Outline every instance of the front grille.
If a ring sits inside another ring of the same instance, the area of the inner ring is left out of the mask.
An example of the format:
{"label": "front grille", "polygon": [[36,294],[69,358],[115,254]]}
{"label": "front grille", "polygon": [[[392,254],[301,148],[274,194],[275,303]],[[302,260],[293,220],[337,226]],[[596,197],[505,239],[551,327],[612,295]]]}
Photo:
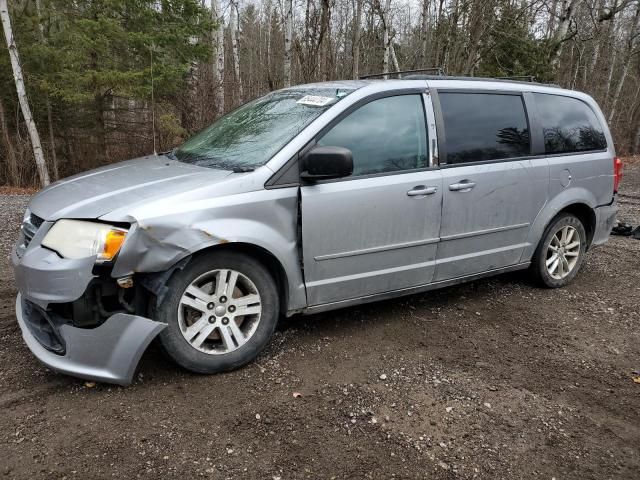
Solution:
{"label": "front grille", "polygon": [[28,247],[31,241],[44,221],[45,220],[31,213],[27,219],[23,222],[22,227],[22,232],[24,236],[24,248]]}

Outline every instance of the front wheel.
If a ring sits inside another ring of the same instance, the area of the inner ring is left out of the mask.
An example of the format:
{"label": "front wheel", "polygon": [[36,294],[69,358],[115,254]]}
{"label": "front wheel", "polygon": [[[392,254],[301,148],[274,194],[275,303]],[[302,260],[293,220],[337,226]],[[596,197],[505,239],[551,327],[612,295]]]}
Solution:
{"label": "front wheel", "polygon": [[583,262],[586,249],[586,243],[587,239],[585,229],[580,219],[569,213],[560,215],[550,224],[537,248],[532,260],[531,271],[537,282],[548,288],[555,288],[562,287],[571,282],[578,272]]}
{"label": "front wheel", "polygon": [[214,252],[193,259],[184,269],[175,274],[169,283],[169,291],[158,307],[157,319],[169,325],[159,335],[160,343],[171,358],[184,368],[199,373],[215,373],[234,369],[254,359],[266,345],[274,332],[279,314],[278,292],[272,277],[263,265],[250,257],[234,252]]}

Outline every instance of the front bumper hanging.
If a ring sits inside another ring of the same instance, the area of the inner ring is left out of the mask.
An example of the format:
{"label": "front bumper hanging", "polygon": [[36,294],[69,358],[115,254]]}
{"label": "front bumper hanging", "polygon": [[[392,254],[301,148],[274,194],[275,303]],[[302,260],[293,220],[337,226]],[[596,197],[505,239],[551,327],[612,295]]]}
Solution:
{"label": "front bumper hanging", "polygon": [[[61,324],[57,329],[57,335],[62,346],[58,353],[51,348],[47,348],[34,336],[36,325],[41,319],[31,318],[42,314],[37,308],[31,308],[19,293],[16,302],[16,314],[25,342],[33,354],[44,364],[55,371],[86,379],[123,385],[130,385],[139,360],[151,341],[167,325],[140,316],[118,313],[110,317],[100,326],[90,329],[74,327],[68,324]],[[28,325],[31,321],[35,325]]]}

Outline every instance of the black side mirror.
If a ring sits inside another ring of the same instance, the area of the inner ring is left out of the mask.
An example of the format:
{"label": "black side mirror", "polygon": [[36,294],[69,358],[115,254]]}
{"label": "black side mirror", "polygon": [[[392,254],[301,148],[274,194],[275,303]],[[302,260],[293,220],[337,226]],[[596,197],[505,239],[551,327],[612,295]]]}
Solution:
{"label": "black side mirror", "polygon": [[308,181],[315,181],[319,180],[339,178],[351,175],[353,172],[353,160],[351,151],[345,148],[333,146],[316,146],[304,155],[301,160],[300,173],[301,178]]}

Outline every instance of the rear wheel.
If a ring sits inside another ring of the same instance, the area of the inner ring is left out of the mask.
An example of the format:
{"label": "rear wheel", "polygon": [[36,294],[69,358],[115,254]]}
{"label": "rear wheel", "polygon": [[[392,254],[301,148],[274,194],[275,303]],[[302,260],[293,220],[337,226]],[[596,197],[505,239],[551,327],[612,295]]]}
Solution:
{"label": "rear wheel", "polygon": [[586,233],[582,222],[574,215],[566,213],[557,216],[548,227],[532,259],[531,271],[537,282],[549,288],[556,288],[564,286],[571,282],[578,272],[583,262],[586,249]]}
{"label": "rear wheel", "polygon": [[169,324],[159,335],[161,344],[176,363],[189,370],[200,373],[214,373],[234,369],[254,359],[267,344],[275,328],[279,313],[278,293],[272,278],[264,266],[246,255],[233,252],[216,252],[191,260],[186,268],[174,275],[169,284],[169,291],[158,308],[158,320]]}

